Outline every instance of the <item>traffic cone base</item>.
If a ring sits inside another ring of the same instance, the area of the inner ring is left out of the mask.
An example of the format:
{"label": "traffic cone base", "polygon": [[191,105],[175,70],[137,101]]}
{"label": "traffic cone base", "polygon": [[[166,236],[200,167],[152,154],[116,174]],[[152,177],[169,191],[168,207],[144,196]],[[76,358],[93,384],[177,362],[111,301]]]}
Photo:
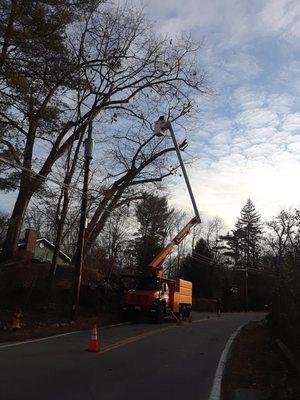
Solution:
{"label": "traffic cone base", "polygon": [[91,334],[91,338],[90,338],[88,347],[87,351],[90,352],[98,352],[99,350],[99,346],[97,334],[97,327],[95,323],[94,325]]}

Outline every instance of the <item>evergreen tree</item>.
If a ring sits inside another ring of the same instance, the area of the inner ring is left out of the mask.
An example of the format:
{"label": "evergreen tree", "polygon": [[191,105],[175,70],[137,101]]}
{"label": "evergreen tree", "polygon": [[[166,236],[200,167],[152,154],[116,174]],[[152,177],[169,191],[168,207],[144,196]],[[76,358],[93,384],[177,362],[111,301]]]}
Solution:
{"label": "evergreen tree", "polygon": [[220,247],[222,251],[223,256],[225,256],[226,260],[226,264],[232,264],[237,265],[239,261],[240,256],[239,239],[240,239],[237,231],[233,231],[230,233],[229,231],[226,235],[222,235],[219,237],[220,241],[224,243],[224,245]]}
{"label": "evergreen tree", "polygon": [[236,229],[224,236],[219,237],[226,243],[224,255],[230,257],[233,261],[234,265],[238,265],[249,268],[250,267],[256,267],[259,261],[260,247],[259,243],[260,241],[262,230],[261,231],[262,226],[260,220],[260,214],[256,211],[255,206],[249,198],[242,209],[241,214],[235,225]]}
{"label": "evergreen tree", "polygon": [[203,297],[208,298],[213,297],[214,281],[213,267],[211,263],[213,255],[206,242],[203,238],[200,238],[193,249],[192,254],[187,256],[182,262],[181,269],[180,278],[188,280],[193,283],[193,295],[196,297]]}
{"label": "evergreen tree", "polygon": [[262,231],[261,229],[260,214],[256,211],[255,206],[249,198],[241,211],[241,215],[236,224],[235,234],[239,239],[239,244],[241,260],[241,264],[245,267],[256,267],[259,259],[259,255],[260,251],[259,247],[259,243],[261,236]]}
{"label": "evergreen tree", "polygon": [[147,272],[147,266],[163,248],[166,236],[167,236],[167,227],[174,210],[169,208],[166,197],[160,197],[152,195],[144,195],[143,199],[136,207],[136,216],[139,226],[136,239],[134,241],[134,249],[137,267],[138,270]]}

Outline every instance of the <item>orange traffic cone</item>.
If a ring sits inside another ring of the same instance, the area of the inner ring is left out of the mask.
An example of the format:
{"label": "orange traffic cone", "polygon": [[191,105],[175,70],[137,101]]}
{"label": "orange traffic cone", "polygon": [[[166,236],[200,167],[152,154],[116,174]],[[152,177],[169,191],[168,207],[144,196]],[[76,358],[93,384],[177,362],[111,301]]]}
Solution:
{"label": "orange traffic cone", "polygon": [[188,322],[191,323],[192,323],[192,315],[190,315],[188,319]]}
{"label": "orange traffic cone", "polygon": [[217,316],[220,317],[221,317],[221,313],[220,309],[218,309]]}
{"label": "orange traffic cone", "polygon": [[91,334],[87,351],[92,352],[98,352],[99,350],[99,345],[97,335],[97,327],[95,323],[94,325]]}

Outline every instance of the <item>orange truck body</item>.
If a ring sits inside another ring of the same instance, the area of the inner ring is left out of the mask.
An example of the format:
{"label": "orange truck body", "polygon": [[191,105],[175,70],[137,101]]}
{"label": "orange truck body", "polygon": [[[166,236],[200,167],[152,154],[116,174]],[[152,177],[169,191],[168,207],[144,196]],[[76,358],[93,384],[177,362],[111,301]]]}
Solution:
{"label": "orange truck body", "polygon": [[175,280],[163,278],[158,278],[157,283],[157,287],[150,290],[136,289],[127,291],[124,298],[125,302],[123,309],[130,312],[142,312],[146,314],[151,314],[159,320],[161,320],[165,315],[169,315],[173,313],[177,316],[183,319],[187,318],[190,313],[192,305],[192,283],[182,279],[175,279]]}

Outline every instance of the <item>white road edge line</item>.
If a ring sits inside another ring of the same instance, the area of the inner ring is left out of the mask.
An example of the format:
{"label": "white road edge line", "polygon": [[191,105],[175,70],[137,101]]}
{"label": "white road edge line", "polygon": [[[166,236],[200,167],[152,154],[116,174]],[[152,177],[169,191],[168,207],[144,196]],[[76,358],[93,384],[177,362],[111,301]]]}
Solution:
{"label": "white road edge line", "polygon": [[70,332],[56,335],[40,338],[29,340],[18,342],[16,342],[0,346],[0,349],[5,348],[7,348],[17,346],[24,344],[26,344],[38,342],[56,338],[74,334],[79,333],[84,331],[72,331],[74,332]]}
{"label": "white road edge line", "polygon": [[[77,331],[74,331],[61,334],[54,335],[46,337],[29,340],[18,342],[11,343],[3,345],[0,345],[0,349],[18,346],[20,345],[38,342],[57,338],[74,334],[77,334],[83,332],[87,332],[87,330],[81,330]],[[110,325],[103,326],[102,328],[108,328],[126,325],[128,325],[132,323],[129,321],[127,322]]]}
{"label": "white road edge line", "polygon": [[227,361],[231,346],[233,342],[240,332],[241,330],[246,324],[242,324],[236,331],[235,330],[228,340],[223,351],[220,359],[218,365],[217,369],[215,374],[213,383],[209,398],[209,400],[220,400],[221,398],[221,388],[222,380],[226,363]]}

